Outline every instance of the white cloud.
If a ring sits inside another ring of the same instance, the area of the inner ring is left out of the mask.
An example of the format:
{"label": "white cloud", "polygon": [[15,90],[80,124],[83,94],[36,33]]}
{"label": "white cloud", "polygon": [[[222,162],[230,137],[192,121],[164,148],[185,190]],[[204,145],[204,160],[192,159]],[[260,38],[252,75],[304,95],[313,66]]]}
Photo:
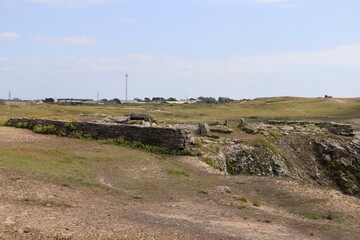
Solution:
{"label": "white cloud", "polygon": [[[183,59],[176,56],[162,55],[155,56],[151,55],[138,54],[123,56],[85,57],[70,56],[19,58],[0,58],[0,79],[8,79],[7,84],[14,84],[14,88],[18,86],[30,86],[24,90],[24,95],[35,92],[35,87],[47,82],[47,88],[42,90],[47,94],[57,96],[87,97],[89,93],[101,92],[105,95],[121,97],[123,84],[122,77],[127,72],[130,76],[130,89],[132,97],[157,96],[168,96],[183,97],[187,94],[194,96],[204,95],[237,97],[242,96],[251,97],[265,95],[311,95],[335,94],[340,93],[344,96],[356,96],[359,83],[358,79],[360,71],[360,44],[352,44],[315,52],[288,52],[267,55],[237,56],[222,60],[193,60]],[[12,87],[5,86],[5,90]]]}
{"label": "white cloud", "polygon": [[18,40],[20,37],[20,35],[16,33],[12,32],[0,32],[0,41],[11,41]]}
{"label": "white cloud", "polygon": [[83,46],[96,45],[96,40],[85,36],[69,36],[65,37],[50,37],[46,38],[40,37],[34,37],[31,39],[37,42],[50,44],[56,46]]}
{"label": "white cloud", "polygon": [[101,4],[111,2],[119,2],[122,0],[25,0],[26,2],[42,4],[48,4],[59,7],[82,7],[97,4]]}

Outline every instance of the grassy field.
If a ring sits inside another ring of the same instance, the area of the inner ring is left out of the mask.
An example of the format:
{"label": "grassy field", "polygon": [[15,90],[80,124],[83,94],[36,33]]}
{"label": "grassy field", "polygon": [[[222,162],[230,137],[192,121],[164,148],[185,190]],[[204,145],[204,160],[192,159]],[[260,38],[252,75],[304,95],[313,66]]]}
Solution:
{"label": "grassy field", "polygon": [[[57,136],[36,134],[28,130],[0,126],[0,239],[14,238],[19,239],[111,239],[128,235],[126,239],[237,239],[241,236],[247,239],[356,239],[360,233],[358,228],[360,200],[343,194],[336,190],[288,179],[247,176],[225,176],[204,162],[201,158],[185,156],[172,156],[152,153],[123,146],[105,144],[95,140],[82,140]],[[119,105],[97,106],[68,106],[45,104],[0,105],[0,120],[10,117],[22,117],[90,121],[100,119],[109,115],[116,116],[137,112],[153,114],[160,121],[166,123],[192,123],[230,120],[234,125],[242,118],[333,118],[344,119],[360,117],[360,99],[341,99],[266,98],[249,101],[243,101],[213,105],[202,104],[186,105]]]}
{"label": "grassy field", "polygon": [[197,158],[160,155],[121,146],[104,144],[94,140],[83,140],[46,135],[35,134],[28,130],[4,127],[0,127],[0,206],[7,206],[0,209],[0,238],[33,239],[73,239],[65,236],[71,236],[76,239],[111,239],[129,235],[129,239],[239,239],[240,235],[246,239],[268,239],[356,239],[359,233],[357,222],[360,215],[358,207],[359,200],[342,194],[337,191],[285,179],[248,176],[223,176]]}
{"label": "grassy field", "polygon": [[44,118],[52,119],[83,120],[91,120],[100,119],[109,115],[116,116],[128,114],[135,112],[140,112],[152,114],[160,121],[166,123],[196,123],[202,121],[208,122],[215,121],[223,121],[227,119],[231,121],[238,121],[241,117],[278,118],[345,118],[360,117],[360,98],[352,99],[335,99],[313,98],[277,97],[279,98],[263,98],[250,101],[238,101],[225,104],[204,104],[182,105],[156,104],[120,105],[86,106],[68,106],[45,104],[0,105],[0,118],[15,117]]}

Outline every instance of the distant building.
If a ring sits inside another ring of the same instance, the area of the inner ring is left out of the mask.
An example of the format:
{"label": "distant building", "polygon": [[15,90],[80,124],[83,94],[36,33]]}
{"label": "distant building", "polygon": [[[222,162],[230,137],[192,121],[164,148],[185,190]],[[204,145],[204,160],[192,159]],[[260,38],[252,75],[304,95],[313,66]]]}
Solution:
{"label": "distant building", "polygon": [[123,104],[135,104],[140,103],[136,100],[120,100],[120,103]]}
{"label": "distant building", "polygon": [[333,96],[325,95],[324,98],[333,98]]}
{"label": "distant building", "polygon": [[77,104],[85,104],[90,102],[94,102],[94,100],[92,99],[82,99],[66,98],[59,98],[57,101],[57,103],[62,103]]}

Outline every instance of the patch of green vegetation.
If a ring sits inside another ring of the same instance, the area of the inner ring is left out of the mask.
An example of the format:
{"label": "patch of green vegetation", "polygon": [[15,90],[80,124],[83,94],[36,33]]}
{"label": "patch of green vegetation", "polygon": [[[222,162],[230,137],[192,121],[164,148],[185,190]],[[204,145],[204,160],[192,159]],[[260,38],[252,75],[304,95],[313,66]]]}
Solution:
{"label": "patch of green vegetation", "polygon": [[29,126],[27,122],[19,122],[14,126],[17,128],[28,128]]}
{"label": "patch of green vegetation", "polygon": [[210,130],[214,132],[227,133],[232,133],[233,131],[233,129],[228,127],[229,126],[221,125],[218,125],[210,127]]}
{"label": "patch of green vegetation", "polygon": [[[62,179],[84,185],[100,186],[100,183],[96,180],[92,179],[89,173],[92,167],[91,164],[85,164],[85,162],[96,163],[97,161],[95,157],[86,153],[76,153],[71,151],[67,151],[63,149],[49,149],[31,146],[31,148],[22,148],[22,151],[14,151],[14,149],[1,149],[0,166],[10,168],[19,171],[30,172],[43,173],[53,179],[58,179],[62,182],[65,182]],[[13,180],[16,180],[18,177],[14,175]]]}
{"label": "patch of green vegetation", "polygon": [[222,170],[222,168],[217,161],[216,161],[209,157],[203,157],[203,159],[202,157],[203,161],[212,167],[219,170]]}
{"label": "patch of green vegetation", "polygon": [[202,147],[203,149],[203,145],[201,140],[199,139],[195,139],[194,143],[196,147],[201,149]]}
{"label": "patch of green vegetation", "polygon": [[44,125],[38,124],[34,126],[33,131],[34,132],[40,134],[56,134],[57,132],[57,130],[55,126],[53,125]]}
{"label": "patch of green vegetation", "polygon": [[11,179],[13,181],[18,181],[22,178],[20,176],[14,175],[16,176],[11,176],[10,180]]}
{"label": "patch of green vegetation", "polygon": [[332,161],[326,165],[326,169],[325,172],[330,176],[334,178],[336,182],[343,192],[344,192],[351,195],[355,195],[359,193],[360,189],[357,187],[354,188],[354,182],[359,181],[360,181],[360,167],[355,165],[345,166],[342,162],[337,160]]}
{"label": "patch of green vegetation", "polygon": [[236,174],[236,169],[235,171],[234,163],[228,159],[226,159],[226,168],[229,174],[232,175]]}
{"label": "patch of green vegetation", "polygon": [[282,138],[281,137],[282,135],[280,131],[276,130],[269,130],[268,133],[270,136],[276,139]]}
{"label": "patch of green vegetation", "polygon": [[318,127],[314,124],[309,124],[305,126],[307,127],[305,128],[312,129],[317,129]]}
{"label": "patch of green vegetation", "polygon": [[267,140],[264,137],[258,136],[254,139],[254,146],[258,148],[262,148],[270,150],[273,154],[278,155],[279,155],[277,150],[275,146],[273,145]]}
{"label": "patch of green vegetation", "polygon": [[[260,98],[249,101],[235,101],[230,103],[213,105],[209,104],[167,105],[161,105],[161,111],[156,111],[156,117],[159,122],[174,123],[192,123],[216,121],[221,121],[225,118],[234,122],[239,120],[239,116],[246,117],[251,117],[256,119],[263,118],[282,118],[286,117],[290,118],[309,117],[335,116],[356,117],[360,117],[359,98],[337,99],[307,98],[287,97],[278,97],[276,98]],[[129,107],[133,108],[133,112],[141,112],[149,114],[154,114],[154,109],[159,109],[159,105],[151,104],[115,105],[109,105],[97,106],[87,105],[79,106],[51,104],[33,104],[30,103],[17,106],[0,105],[0,117],[23,117],[36,116],[39,118],[53,119],[61,116],[61,120],[70,120],[75,119],[88,120],[100,119],[109,115],[114,116],[125,115],[129,113]]]}
{"label": "patch of green vegetation", "polygon": [[216,147],[215,145],[215,153],[219,154],[221,150],[221,147],[217,145]]}
{"label": "patch of green vegetation", "polygon": [[247,202],[247,197],[245,196],[235,196],[235,198],[234,196],[235,200],[242,202]]}
{"label": "patch of green vegetation", "polygon": [[296,214],[300,215],[307,219],[314,220],[325,220],[323,219],[329,220],[333,220],[335,218],[334,214],[330,212],[326,213],[317,212],[311,211],[297,211]]}
{"label": "patch of green vegetation", "polygon": [[8,126],[9,121],[7,120],[9,119],[4,119],[6,120],[0,120],[0,126]]}
{"label": "patch of green vegetation", "polygon": [[189,173],[185,170],[177,168],[170,168],[172,169],[168,169],[167,172],[167,173],[172,174],[178,175],[189,176]]}
{"label": "patch of green vegetation", "polygon": [[252,202],[253,206],[258,207],[260,207],[262,204],[260,200],[259,199],[256,199],[252,200]]}
{"label": "patch of green vegetation", "polygon": [[199,188],[198,193],[205,194],[209,194],[209,191],[206,189],[200,189]]}
{"label": "patch of green vegetation", "polygon": [[77,129],[76,126],[72,125],[74,124],[70,122],[67,123],[66,124],[65,122],[64,127],[66,130],[72,132],[70,131],[75,131]]}

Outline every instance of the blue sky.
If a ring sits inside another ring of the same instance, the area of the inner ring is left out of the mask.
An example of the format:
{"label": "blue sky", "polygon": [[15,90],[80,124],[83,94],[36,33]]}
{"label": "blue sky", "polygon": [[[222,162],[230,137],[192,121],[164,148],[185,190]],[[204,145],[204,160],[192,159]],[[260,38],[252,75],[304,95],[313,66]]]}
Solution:
{"label": "blue sky", "polygon": [[270,96],[298,96],[315,97],[327,94],[342,97],[360,97],[360,1],[354,0],[145,0],[0,0],[0,77],[1,85],[0,98],[7,98],[9,90],[16,97],[27,99],[54,97],[95,98],[98,91],[101,98],[124,98],[124,74],[129,73],[129,98],[158,96],[179,98],[205,96],[225,96],[237,99]]}

